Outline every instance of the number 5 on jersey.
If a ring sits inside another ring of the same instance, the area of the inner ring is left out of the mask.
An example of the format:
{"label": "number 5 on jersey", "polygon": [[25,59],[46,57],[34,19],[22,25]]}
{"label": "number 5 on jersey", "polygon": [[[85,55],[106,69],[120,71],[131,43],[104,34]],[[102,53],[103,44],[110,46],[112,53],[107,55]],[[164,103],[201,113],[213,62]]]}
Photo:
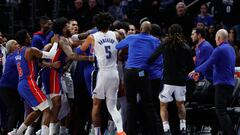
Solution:
{"label": "number 5 on jersey", "polygon": [[105,46],[105,48],[106,58],[109,59],[111,58],[111,54],[112,56],[110,49],[111,51],[111,47],[109,46]]}

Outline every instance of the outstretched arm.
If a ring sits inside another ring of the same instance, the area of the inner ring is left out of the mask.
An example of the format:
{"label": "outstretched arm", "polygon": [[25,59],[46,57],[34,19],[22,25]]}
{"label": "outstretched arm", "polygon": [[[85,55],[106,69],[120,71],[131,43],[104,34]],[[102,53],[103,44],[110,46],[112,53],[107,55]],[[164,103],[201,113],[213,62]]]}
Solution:
{"label": "outstretched arm", "polygon": [[52,59],[55,55],[57,51],[59,38],[59,35],[55,34],[54,37],[54,42],[49,52],[47,51],[41,51],[38,49],[34,47],[32,47],[29,49],[29,53],[30,55],[29,54],[30,59],[32,57],[39,58]]}
{"label": "outstretched arm", "polygon": [[30,57],[31,58],[32,57],[39,58],[52,59],[55,55],[57,51],[58,43],[54,43],[52,47],[49,52],[45,51],[41,51],[38,49],[34,47],[31,47],[29,51]]}
{"label": "outstretched arm", "polygon": [[56,42],[54,42],[52,47],[49,52],[45,51],[42,51],[42,57],[40,58],[51,59],[55,56],[55,55],[57,51],[58,45],[58,43]]}
{"label": "outstretched arm", "polygon": [[90,45],[94,46],[94,37],[91,35],[89,35],[86,39],[84,43],[83,43],[81,47],[80,45],[80,48],[82,51],[86,51],[89,47]]}
{"label": "outstretched arm", "polygon": [[116,46],[116,49],[119,50],[125,48],[127,48],[129,44],[130,39],[131,41],[131,36],[129,36],[119,42]]}

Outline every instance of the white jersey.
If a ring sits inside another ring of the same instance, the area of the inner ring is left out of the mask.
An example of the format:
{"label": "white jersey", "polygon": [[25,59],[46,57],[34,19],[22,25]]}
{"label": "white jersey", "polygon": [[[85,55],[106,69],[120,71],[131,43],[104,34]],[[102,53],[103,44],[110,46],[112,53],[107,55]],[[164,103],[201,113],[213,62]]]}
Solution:
{"label": "white jersey", "polygon": [[95,43],[94,46],[94,53],[97,59],[98,67],[100,70],[103,69],[117,69],[117,49],[114,47],[117,45],[118,41],[117,41],[115,33],[112,31],[108,31],[105,33],[104,33],[100,31],[93,34],[93,35]]}

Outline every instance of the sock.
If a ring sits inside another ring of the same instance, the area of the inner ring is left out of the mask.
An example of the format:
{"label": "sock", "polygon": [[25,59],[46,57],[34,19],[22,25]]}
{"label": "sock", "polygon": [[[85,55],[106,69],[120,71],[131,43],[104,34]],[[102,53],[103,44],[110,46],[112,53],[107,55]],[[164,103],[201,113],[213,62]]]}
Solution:
{"label": "sock", "polygon": [[101,135],[100,127],[94,127],[94,131],[95,135]]}
{"label": "sock", "polygon": [[49,126],[49,135],[54,135],[56,132],[56,123],[50,123]]}
{"label": "sock", "polygon": [[181,121],[180,119],[180,130],[186,130],[186,120],[182,119]]}
{"label": "sock", "polygon": [[23,122],[20,127],[17,129],[17,133],[18,135],[23,134],[23,133],[27,128],[27,127]]}
{"label": "sock", "polygon": [[170,130],[169,122],[168,121],[164,121],[163,124],[163,128],[164,132],[168,132],[166,131]]}
{"label": "sock", "polygon": [[34,129],[34,127],[32,126],[28,126],[26,131],[24,135],[31,135],[33,133]]}
{"label": "sock", "polygon": [[62,134],[66,134],[66,127],[64,126],[60,126],[60,131],[59,135],[61,133]]}
{"label": "sock", "polygon": [[49,135],[49,130],[48,126],[44,125],[42,125],[41,128],[41,135]]}

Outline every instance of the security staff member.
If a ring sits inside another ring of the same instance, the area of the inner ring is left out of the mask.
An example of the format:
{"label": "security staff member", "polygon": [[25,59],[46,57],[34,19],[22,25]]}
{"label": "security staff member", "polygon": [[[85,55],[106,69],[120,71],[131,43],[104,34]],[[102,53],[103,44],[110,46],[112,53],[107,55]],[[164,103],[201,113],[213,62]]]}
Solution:
{"label": "security staff member", "polygon": [[158,130],[160,125],[158,127],[155,121],[160,118],[158,118],[154,108],[153,103],[152,93],[150,89],[150,83],[149,79],[148,74],[146,70],[148,66],[147,61],[150,56],[154,51],[160,43],[159,39],[156,38],[150,35],[151,27],[151,23],[148,21],[144,21],[141,25],[140,29],[141,33],[134,35],[130,35],[119,43],[116,47],[118,49],[123,49],[128,47],[128,59],[126,63],[125,69],[125,83],[126,91],[127,105],[128,103],[127,110],[127,135],[136,135],[137,128],[136,125],[137,95],[138,92],[141,98],[146,118],[146,128],[149,129],[148,135],[153,135],[160,134]]}

